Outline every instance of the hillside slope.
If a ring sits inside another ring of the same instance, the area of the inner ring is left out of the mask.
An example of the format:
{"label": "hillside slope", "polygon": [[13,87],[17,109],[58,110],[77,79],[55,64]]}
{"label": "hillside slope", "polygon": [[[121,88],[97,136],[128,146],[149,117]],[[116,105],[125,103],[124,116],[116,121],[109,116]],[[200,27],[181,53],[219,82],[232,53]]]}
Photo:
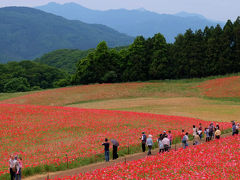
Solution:
{"label": "hillside slope", "polygon": [[126,45],[130,44],[133,40],[133,38],[129,37],[103,25],[91,24],[87,24],[80,21],[71,21],[58,16],[41,11],[36,9],[23,7],[8,7],[6,8],[0,8],[0,48],[0,63],[14,60],[33,59],[40,56],[45,53],[58,49],[62,49],[66,48],[71,49],[81,49],[83,50],[91,48],[95,48],[98,43],[104,40],[111,47]]}
{"label": "hillside slope", "polygon": [[120,32],[125,33],[129,35],[134,36],[142,35],[146,37],[150,37],[159,32],[164,35],[169,42],[173,42],[175,37],[180,33],[184,33],[186,29],[190,28],[194,30],[201,29],[207,26],[215,26],[216,24],[221,22],[209,20],[198,15],[188,15],[182,13],[174,15],[166,14],[160,14],[142,9],[130,10],[122,9],[102,11],[89,9],[75,3],[67,3],[62,5],[55,3],[50,3],[43,6],[35,7],[44,11],[54,13],[52,14],[60,15],[66,18],[74,20],[80,20],[84,22],[91,23],[103,24],[113,28]]}

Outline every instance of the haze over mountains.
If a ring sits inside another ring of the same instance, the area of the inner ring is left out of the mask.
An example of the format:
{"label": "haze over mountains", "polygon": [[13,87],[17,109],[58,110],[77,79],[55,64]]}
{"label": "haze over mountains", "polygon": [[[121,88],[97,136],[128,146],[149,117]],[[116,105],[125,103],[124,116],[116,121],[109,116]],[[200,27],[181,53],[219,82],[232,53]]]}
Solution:
{"label": "haze over mountains", "polygon": [[218,24],[223,25],[224,23],[216,21],[209,20],[202,16],[197,14],[192,14],[184,12],[181,12],[174,15],[166,14],[160,14],[153,12],[148,11],[144,9],[128,10],[124,9],[110,10],[104,11],[96,10],[92,10],[75,3],[67,3],[62,5],[55,3],[50,3],[43,6],[35,7],[41,10],[65,17],[65,18],[73,20],[80,20],[84,22],[90,23],[103,24],[108,26],[120,32],[127,34],[131,36],[137,36],[142,35],[145,37],[150,37],[159,32],[164,35],[168,42],[173,42],[175,37],[180,33],[184,33],[187,29],[191,28],[193,30],[202,29],[206,26],[214,26]]}
{"label": "haze over mountains", "polygon": [[8,7],[4,8],[0,8],[0,63],[16,60],[33,59],[53,50],[66,48],[73,49],[81,49],[83,50],[96,47],[98,43],[104,40],[107,42],[110,47],[122,46],[131,44],[134,38],[118,32],[104,25],[90,24],[75,20],[75,21],[65,19],[65,18],[41,11],[36,9],[23,7]]}

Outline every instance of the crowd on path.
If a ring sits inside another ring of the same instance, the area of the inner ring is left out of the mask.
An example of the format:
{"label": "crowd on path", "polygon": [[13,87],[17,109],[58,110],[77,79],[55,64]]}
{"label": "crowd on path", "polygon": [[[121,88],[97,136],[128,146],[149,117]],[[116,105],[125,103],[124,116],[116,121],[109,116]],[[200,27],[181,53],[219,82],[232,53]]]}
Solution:
{"label": "crowd on path", "polygon": [[[206,142],[208,142],[214,139],[220,139],[220,137],[222,133],[220,129],[220,127],[218,123],[217,122],[215,127],[213,123],[212,123],[207,127],[203,129],[201,122],[197,128],[194,124],[193,127],[193,135],[192,133],[193,139],[193,145],[197,145],[201,144],[204,140],[203,141],[204,136]],[[157,140],[159,151],[159,153],[168,152],[171,148],[173,141],[173,136],[170,131],[166,132],[167,131],[162,131],[164,132],[158,136]],[[142,131],[142,135],[140,139],[141,140],[142,152],[146,152],[146,146],[148,147],[148,151],[147,155],[151,155],[152,153],[151,151],[154,145],[153,136],[149,133],[148,138],[144,131],[143,133]],[[184,130],[182,130],[181,135],[181,141],[183,149],[187,148],[189,145],[189,133]],[[106,146],[104,147],[105,152],[105,159],[108,163],[109,159],[109,152],[110,142],[109,144],[107,137],[102,145]],[[239,123],[236,124],[233,120],[232,123],[232,136],[240,134],[239,133]],[[113,143],[113,159],[117,159],[118,157],[117,152],[117,148],[120,144],[115,140],[111,140],[112,142],[116,141],[117,145]]]}
{"label": "crowd on path", "polygon": [[[220,127],[217,123],[215,127],[213,123],[210,123],[209,127],[206,127],[204,130],[200,122],[198,129],[194,124],[193,127],[193,145],[197,145],[201,143],[205,133],[205,141],[208,142],[214,139],[220,139],[221,133]],[[11,154],[9,161],[9,169],[11,180],[21,180],[22,170],[23,167],[22,158],[17,155],[16,156],[12,155]],[[171,148],[171,146],[173,142],[173,136],[170,131],[166,132],[167,131],[162,131],[164,132],[158,136],[157,141],[159,149],[159,153],[168,152]],[[145,133],[146,132],[142,132],[142,135],[140,139],[141,141],[142,147],[142,151],[145,152],[146,150],[146,146],[148,147],[148,151],[147,155],[152,155],[151,151],[153,147],[154,143],[153,142],[153,137],[151,134],[147,137]],[[182,146],[184,149],[189,146],[188,145],[189,137],[189,133],[182,130],[181,137]],[[113,150],[113,160],[118,158],[118,152],[117,154],[119,144],[117,140],[111,138],[111,142]],[[105,159],[108,163],[110,159],[109,157],[110,143],[107,138],[106,138],[104,143],[101,144],[104,146],[105,155]],[[232,123],[232,135],[238,135],[239,133],[239,123],[236,124],[233,120]]]}

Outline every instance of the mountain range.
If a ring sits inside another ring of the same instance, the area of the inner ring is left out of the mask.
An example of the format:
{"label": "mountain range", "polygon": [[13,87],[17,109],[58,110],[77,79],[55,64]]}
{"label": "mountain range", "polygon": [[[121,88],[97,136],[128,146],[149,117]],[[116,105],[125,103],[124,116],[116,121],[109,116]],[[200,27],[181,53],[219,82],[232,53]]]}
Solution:
{"label": "mountain range", "polygon": [[180,33],[184,33],[188,29],[196,30],[205,28],[205,26],[215,26],[218,24],[223,25],[224,23],[222,22],[210,20],[201,15],[182,12],[175,14],[160,14],[146,10],[142,8],[133,10],[119,9],[102,11],[89,9],[75,3],[58,4],[53,2],[42,6],[36,7],[38,9],[58,15],[59,15],[71,20],[80,20],[84,22],[91,23],[102,24],[110,27],[122,33],[127,34],[131,36],[137,36],[142,35],[145,37],[150,37],[159,32],[164,35],[168,42],[173,42],[175,37]]}
{"label": "mountain range", "polygon": [[67,48],[70,49],[80,49],[85,50],[91,48],[95,48],[99,42],[103,41],[103,40],[107,42],[109,47],[123,46],[131,44],[134,38],[118,32],[104,25],[84,23],[78,20],[68,20],[62,17],[45,12],[37,9],[24,7],[8,7],[4,8],[0,8],[0,63],[11,61],[16,61],[26,59],[34,59],[46,53],[54,50]]}

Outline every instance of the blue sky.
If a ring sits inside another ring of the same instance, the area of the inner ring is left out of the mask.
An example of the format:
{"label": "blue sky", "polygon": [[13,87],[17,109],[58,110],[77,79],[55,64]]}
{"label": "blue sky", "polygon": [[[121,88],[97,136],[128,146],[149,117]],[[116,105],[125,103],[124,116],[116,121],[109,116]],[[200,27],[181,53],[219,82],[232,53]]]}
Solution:
{"label": "blue sky", "polygon": [[101,10],[122,8],[129,9],[144,8],[148,10],[156,12],[161,13],[173,14],[182,11],[193,13],[198,13],[203,15],[208,18],[217,20],[221,20],[225,21],[228,19],[235,20],[240,14],[240,0],[0,0],[0,7],[9,6],[27,6],[31,7],[46,4],[46,3],[56,1],[54,2],[60,3],[75,2],[80,4],[91,9],[96,9]]}

